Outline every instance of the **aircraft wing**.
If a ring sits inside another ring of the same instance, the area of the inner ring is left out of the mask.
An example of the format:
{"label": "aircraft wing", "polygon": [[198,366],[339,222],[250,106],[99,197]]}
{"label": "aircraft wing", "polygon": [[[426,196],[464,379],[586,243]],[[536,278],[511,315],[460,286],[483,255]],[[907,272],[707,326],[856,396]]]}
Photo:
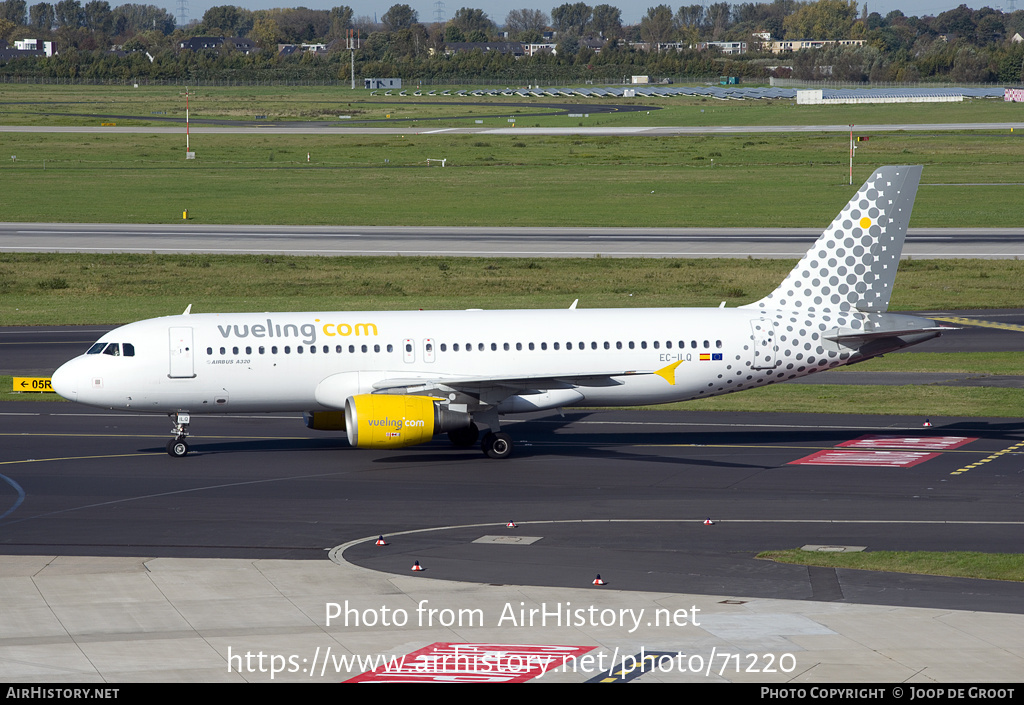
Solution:
{"label": "aircraft wing", "polygon": [[373,384],[373,388],[381,392],[424,393],[431,389],[446,390],[478,391],[497,387],[506,389],[511,393],[520,393],[525,390],[564,388],[578,386],[612,386],[622,383],[612,378],[643,373],[634,370],[630,371],[619,370],[596,374],[592,373],[577,375],[555,374],[542,374],[518,377],[500,376],[461,377],[444,375],[421,378],[390,378],[381,380]]}

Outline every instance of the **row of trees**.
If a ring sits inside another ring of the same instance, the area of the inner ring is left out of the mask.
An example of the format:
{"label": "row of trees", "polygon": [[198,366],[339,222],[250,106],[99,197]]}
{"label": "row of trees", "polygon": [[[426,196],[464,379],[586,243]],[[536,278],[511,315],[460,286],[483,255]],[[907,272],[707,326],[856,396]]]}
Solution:
{"label": "row of trees", "polygon": [[[1024,68],[1024,45],[1008,41],[1016,33],[1024,34],[1024,10],[1006,13],[986,7],[975,11],[964,5],[936,16],[908,17],[898,10],[886,14],[858,12],[856,0],[775,0],[771,2],[651,7],[637,25],[622,25],[620,9],[606,4],[565,3],[550,10],[520,9],[509,12],[501,28],[480,9],[462,7],[446,23],[423,24],[409,4],[393,4],[379,20],[356,16],[349,5],[319,11],[302,7],[255,11],[228,5],[211,7],[200,20],[176,29],[172,15],[153,5],[129,4],[111,8],[108,0],[65,0],[28,6],[25,0],[1,0],[0,5],[0,38],[27,36],[55,40],[61,56],[43,61],[21,59],[0,68],[1,73],[103,77],[104,73],[160,78],[216,77],[218,72],[235,77],[268,71],[293,77],[347,76],[347,55],[277,57],[277,43],[331,42],[355,28],[361,38],[356,69],[363,75],[400,76],[410,80],[478,77],[514,81],[564,81],[645,73],[660,76],[731,74],[764,79],[770,65],[789,64],[781,73],[806,78],[889,81],[935,80],[1020,82]],[[518,59],[495,53],[445,56],[446,42],[513,39],[538,42],[548,30],[556,31],[557,54]],[[864,46],[799,52],[780,58],[760,51],[754,33],[766,32],[774,38],[864,39]],[[229,45],[198,56],[176,50],[182,40],[195,36],[247,36],[264,49],[259,56],[235,56]],[[744,41],[751,47],[747,54],[728,58],[694,48],[706,40]],[[657,46],[674,42],[694,49],[658,51]],[[116,58],[105,53],[113,45],[133,56]],[[650,52],[636,48],[636,42],[649,42]]]}

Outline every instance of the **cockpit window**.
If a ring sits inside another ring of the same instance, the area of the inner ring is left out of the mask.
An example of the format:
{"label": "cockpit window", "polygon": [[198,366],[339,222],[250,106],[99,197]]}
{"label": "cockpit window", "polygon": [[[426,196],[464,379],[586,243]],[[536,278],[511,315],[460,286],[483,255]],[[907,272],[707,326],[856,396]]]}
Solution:
{"label": "cockpit window", "polygon": [[86,354],[98,354],[103,350],[107,343],[99,342],[92,345],[89,349]]}
{"label": "cockpit window", "polygon": [[107,355],[118,356],[120,355],[120,351],[119,344],[115,343],[109,343],[105,349],[103,350],[103,354]]}
{"label": "cockpit window", "polygon": [[122,352],[124,356],[129,357],[134,356],[135,353],[133,344],[125,343],[122,346]]}

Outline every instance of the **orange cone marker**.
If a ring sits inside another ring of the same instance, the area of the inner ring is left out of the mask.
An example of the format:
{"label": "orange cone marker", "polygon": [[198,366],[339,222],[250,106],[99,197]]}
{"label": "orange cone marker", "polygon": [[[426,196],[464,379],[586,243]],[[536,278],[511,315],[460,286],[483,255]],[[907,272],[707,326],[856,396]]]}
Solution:
{"label": "orange cone marker", "polygon": [[387,543],[383,536],[384,535],[379,535],[378,539],[375,541],[375,545],[380,546],[384,546],[388,545],[388,541]]}
{"label": "orange cone marker", "polygon": [[600,574],[598,574],[592,584],[596,586],[601,586],[606,585],[605,581],[601,578]]}
{"label": "orange cone marker", "polygon": [[417,559],[411,569],[411,570],[415,572],[422,571],[426,570],[420,565],[420,564],[418,560]]}
{"label": "orange cone marker", "polygon": [[506,525],[507,528],[517,528],[517,524],[513,521],[510,520]]}
{"label": "orange cone marker", "polygon": [[702,523],[707,526],[714,525],[715,521],[714,523],[710,518],[706,518],[704,522]]}
{"label": "orange cone marker", "polygon": [[931,420],[926,419],[923,425],[923,427],[931,427],[932,425],[933,424],[929,421]]}

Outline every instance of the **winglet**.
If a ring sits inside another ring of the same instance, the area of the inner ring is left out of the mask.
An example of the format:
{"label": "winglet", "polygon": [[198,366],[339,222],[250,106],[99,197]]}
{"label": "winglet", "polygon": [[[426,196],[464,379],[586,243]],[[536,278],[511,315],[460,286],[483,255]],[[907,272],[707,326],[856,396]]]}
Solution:
{"label": "winglet", "polygon": [[682,359],[653,372],[655,374],[662,377],[670,384],[674,386],[676,384],[675,379],[675,369],[682,363]]}
{"label": "winglet", "polygon": [[573,301],[569,308],[571,310],[575,310],[579,301],[579,299],[578,298]]}
{"label": "winglet", "polygon": [[190,315],[192,304],[189,304],[185,310],[182,315]]}

